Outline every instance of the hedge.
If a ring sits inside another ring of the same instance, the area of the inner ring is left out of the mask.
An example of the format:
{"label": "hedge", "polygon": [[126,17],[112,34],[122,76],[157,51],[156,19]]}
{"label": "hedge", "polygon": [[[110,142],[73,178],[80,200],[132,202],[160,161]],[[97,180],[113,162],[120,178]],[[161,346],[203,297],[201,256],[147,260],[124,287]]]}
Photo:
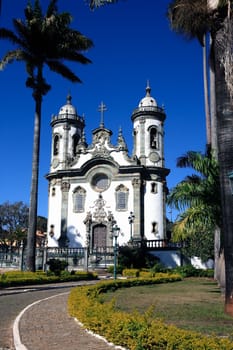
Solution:
{"label": "hedge", "polygon": [[68,308],[70,315],[76,318],[82,323],[84,327],[104,337],[115,345],[122,346],[130,350],[226,350],[233,350],[233,344],[229,339],[212,336],[206,336],[199,333],[180,329],[175,326],[166,324],[161,320],[152,318],[152,310],[148,310],[142,315],[137,312],[131,313],[127,313],[116,309],[114,298],[109,302],[103,302],[102,293],[119,288],[131,287],[136,285],[161,283],[178,281],[182,278],[178,275],[170,275],[161,273],[152,278],[141,278],[125,280],[105,281],[93,286],[84,286],[72,289],[68,301]]}
{"label": "hedge", "polygon": [[54,283],[74,281],[88,280],[97,279],[97,274],[91,272],[77,271],[74,273],[70,273],[66,271],[62,272],[60,276],[58,276],[51,274],[47,274],[41,271],[35,272],[9,271],[4,273],[0,274],[0,288],[29,285],[32,284],[41,284]]}

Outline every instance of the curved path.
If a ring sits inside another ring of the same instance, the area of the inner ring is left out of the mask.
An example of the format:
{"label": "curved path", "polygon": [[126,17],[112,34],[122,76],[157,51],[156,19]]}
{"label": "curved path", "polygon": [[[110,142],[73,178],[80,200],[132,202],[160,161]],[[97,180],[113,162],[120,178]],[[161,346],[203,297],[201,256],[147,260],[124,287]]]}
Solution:
{"label": "curved path", "polygon": [[[119,347],[115,347],[99,337],[91,334],[81,327],[79,323],[67,314],[67,300],[70,289],[85,282],[79,283],[75,283],[41,286],[35,286],[28,288],[9,289],[0,291],[0,312],[1,316],[0,329],[1,334],[0,345],[0,349],[31,350],[62,350],[66,349],[73,350],[103,350],[122,349]],[[14,328],[14,340],[12,334],[12,328]]]}

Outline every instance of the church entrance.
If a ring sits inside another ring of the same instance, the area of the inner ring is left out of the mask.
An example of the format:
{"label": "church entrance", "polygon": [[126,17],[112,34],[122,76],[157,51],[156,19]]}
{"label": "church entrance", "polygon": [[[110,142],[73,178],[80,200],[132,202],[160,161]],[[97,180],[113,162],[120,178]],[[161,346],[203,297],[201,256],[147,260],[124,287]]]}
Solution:
{"label": "church entrance", "polygon": [[98,223],[97,225],[93,224],[92,229],[92,233],[90,237],[90,249],[89,253],[90,261],[91,265],[95,267],[105,267],[113,263],[113,251],[112,242],[110,238],[108,225],[103,223]]}
{"label": "church entrance", "polygon": [[100,224],[97,225],[93,227],[92,242],[92,249],[95,249],[99,250],[99,248],[106,248],[107,244],[107,229],[106,225]]}

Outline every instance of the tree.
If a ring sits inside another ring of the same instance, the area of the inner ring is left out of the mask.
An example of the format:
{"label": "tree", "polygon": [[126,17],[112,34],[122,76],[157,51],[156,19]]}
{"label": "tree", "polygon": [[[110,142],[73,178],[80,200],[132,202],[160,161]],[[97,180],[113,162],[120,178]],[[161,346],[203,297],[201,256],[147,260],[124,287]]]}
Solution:
{"label": "tree", "polygon": [[[233,162],[233,141],[231,133],[233,129],[233,108],[232,99],[233,73],[232,69],[233,55],[233,49],[232,6],[230,0],[209,1],[197,0],[191,2],[187,0],[174,0],[170,6],[170,10],[173,16],[179,16],[184,21],[185,25],[183,33],[188,33],[193,37],[199,38],[204,32],[209,31],[211,36],[212,45],[211,50],[211,62],[215,75],[216,110],[217,122],[217,130],[218,158],[220,170],[221,208],[222,220],[222,227],[225,263],[226,287],[225,290],[225,312],[233,316],[233,242],[232,238],[233,226],[232,210],[233,202],[229,180],[229,174],[232,170]],[[190,10],[190,3],[197,5]],[[181,9],[182,13],[178,13]]]}
{"label": "tree", "polygon": [[0,205],[0,244],[6,246],[10,246],[14,243],[18,244],[20,242],[26,238],[27,233],[28,221],[28,217],[29,209],[27,205],[20,201],[21,202],[10,203],[8,201]]}
{"label": "tree", "polygon": [[47,230],[47,218],[46,218],[42,216],[38,216],[37,219],[37,230],[41,231],[42,232],[46,232]]}
{"label": "tree", "polygon": [[177,167],[189,167],[195,171],[195,173],[187,177],[173,188],[168,196],[167,201],[169,205],[174,207],[179,210],[182,211],[173,227],[173,234],[172,239],[175,241],[186,241],[190,245],[190,249],[186,249],[192,254],[197,255],[204,259],[213,258],[214,246],[214,237],[213,233],[216,227],[221,227],[221,221],[220,193],[219,180],[219,169],[217,161],[210,153],[206,154],[202,154],[199,152],[190,151],[177,160]]}
{"label": "tree", "polygon": [[89,4],[90,8],[93,9],[96,7],[98,7],[108,4],[115,3],[119,0],[86,0]]}
{"label": "tree", "polygon": [[42,99],[48,92],[51,87],[46,81],[43,75],[44,66],[48,66],[50,70],[59,74],[72,82],[81,82],[80,78],[65,65],[62,61],[66,60],[83,64],[91,63],[92,62],[81,53],[93,46],[92,41],[84,36],[78,31],[70,28],[72,18],[70,14],[65,12],[59,14],[57,7],[57,0],[51,0],[46,13],[43,15],[39,0],[35,0],[34,7],[29,3],[25,10],[25,20],[15,19],[13,21],[15,32],[4,28],[0,28],[0,38],[8,40],[17,48],[6,53],[0,62],[0,68],[2,69],[8,64],[14,61],[21,61],[25,63],[27,74],[26,86],[32,89],[35,103],[34,133],[31,186],[29,212],[29,224],[27,246],[27,258],[26,265],[28,270],[35,271],[36,224],[37,216],[38,178],[41,115]]}

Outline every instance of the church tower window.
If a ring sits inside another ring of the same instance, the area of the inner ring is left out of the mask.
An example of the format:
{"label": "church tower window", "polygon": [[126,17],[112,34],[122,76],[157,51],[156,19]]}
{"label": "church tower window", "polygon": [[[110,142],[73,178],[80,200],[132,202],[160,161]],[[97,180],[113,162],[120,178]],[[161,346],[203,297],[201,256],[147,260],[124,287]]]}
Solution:
{"label": "church tower window", "polygon": [[72,149],[73,153],[73,156],[77,155],[76,154],[76,148],[79,141],[79,137],[76,133],[73,137],[73,141],[72,145],[73,151]]}
{"label": "church tower window", "polygon": [[158,149],[159,147],[158,137],[158,133],[157,128],[153,127],[150,130],[150,147],[154,149]]}
{"label": "church tower window", "polygon": [[85,204],[86,192],[83,188],[79,186],[73,192],[73,211],[76,212],[84,212]]}
{"label": "church tower window", "polygon": [[154,222],[152,222],[152,233],[157,234],[158,232],[158,223]]}
{"label": "church tower window", "polygon": [[158,192],[157,185],[154,181],[152,184],[151,182],[151,193],[157,194],[156,193]]}
{"label": "church tower window", "polygon": [[53,155],[55,156],[59,154],[59,135],[55,135],[53,145]]}
{"label": "church tower window", "polygon": [[127,188],[123,185],[119,185],[116,189],[115,195],[116,197],[116,210],[121,211],[126,211],[128,208],[128,188]]}

